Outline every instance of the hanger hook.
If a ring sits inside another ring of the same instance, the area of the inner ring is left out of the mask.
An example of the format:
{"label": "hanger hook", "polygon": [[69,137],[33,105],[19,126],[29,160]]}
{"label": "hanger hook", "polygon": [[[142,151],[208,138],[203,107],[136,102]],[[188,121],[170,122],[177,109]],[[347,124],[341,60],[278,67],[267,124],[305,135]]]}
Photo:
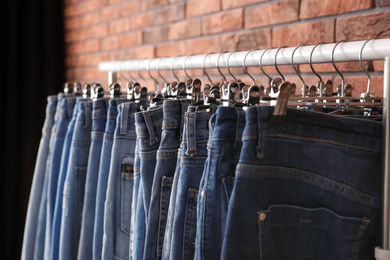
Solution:
{"label": "hanger hook", "polygon": [[213,85],[213,84],[210,77],[209,76],[206,71],[205,66],[205,61],[208,56],[212,54],[214,54],[214,52],[213,52],[206,54],[204,58],[202,63],[202,67],[203,71],[208,79],[211,85],[212,87]]}
{"label": "hanger hook", "polygon": [[278,53],[282,48],[286,48],[288,46],[282,46],[281,48],[280,46],[276,52],[274,59],[274,62],[275,68],[282,79],[282,82],[285,82],[285,78],[284,77],[279,70],[277,64],[277,57]]}
{"label": "hanger hook", "polygon": [[324,83],[322,79],[322,78],[314,69],[312,62],[312,56],[315,49],[320,45],[322,45],[322,43],[318,43],[320,44],[315,45],[311,51],[309,59],[309,64],[312,71],[319,79],[320,83],[319,90],[319,94],[321,98],[323,94],[323,92],[322,94],[323,88]]}
{"label": "hanger hook", "polygon": [[192,77],[187,73],[186,68],[186,63],[187,59],[191,56],[193,56],[193,54],[187,56],[186,57],[183,63],[183,68],[184,72],[188,79],[192,80]]}
{"label": "hanger hook", "polygon": [[154,58],[150,59],[147,67],[147,71],[150,78],[153,79],[153,80],[156,84],[157,93],[158,92],[160,91],[160,87],[159,83],[156,78],[155,78],[151,75],[150,68],[151,62],[155,59],[152,59]]}
{"label": "hanger hook", "polygon": [[174,62],[177,57],[181,57],[182,56],[177,56],[172,59],[171,67],[171,71],[175,78],[176,78],[177,82],[180,82],[180,80],[175,73],[173,67]]}
{"label": "hanger hook", "polygon": [[139,77],[140,78],[144,81],[145,87],[147,85],[146,80],[141,74],[139,71],[139,65],[141,61],[142,60],[138,60],[137,63],[137,70],[136,70]]}
{"label": "hanger hook", "polygon": [[250,75],[246,67],[246,59],[249,54],[254,51],[259,50],[257,49],[253,49],[249,51],[248,51],[243,60],[243,68],[245,72],[252,80],[252,86],[255,85],[255,78],[254,80],[253,76]]}
{"label": "hanger hook", "polygon": [[341,78],[341,83],[340,96],[344,97],[344,78],[343,74],[339,71],[335,64],[334,57],[334,52],[336,48],[338,45],[339,44],[343,42],[344,41],[340,41],[336,43],[332,51],[332,64],[334,68],[340,76]]}
{"label": "hanger hook", "polygon": [[223,51],[225,52],[220,53],[217,59],[217,62],[216,63],[218,71],[222,77],[224,81],[225,84],[227,81],[226,77],[225,77],[221,71],[220,67],[219,62],[220,57],[225,53],[229,52],[227,51]]}
{"label": "hanger hook", "polygon": [[261,70],[266,77],[270,80],[272,80],[272,77],[270,76],[264,71],[262,63],[262,60],[265,53],[270,50],[274,48],[266,48],[268,49],[264,50],[259,60],[259,65]]}
{"label": "hanger hook", "polygon": [[300,49],[298,48],[302,47],[306,45],[300,45],[294,49],[292,53],[291,59],[291,63],[294,70],[300,79],[302,83],[302,95],[304,98],[305,92],[305,84],[304,80],[298,71],[299,70],[295,67],[293,57],[294,59],[294,55],[297,49]]}
{"label": "hanger hook", "polygon": [[363,64],[363,60],[362,56],[363,50],[365,46],[369,41],[374,40],[374,38],[372,38],[368,40],[363,44],[359,53],[359,61],[362,68],[364,72],[367,76],[368,77],[367,90],[366,94],[369,95],[370,93],[371,80],[371,76],[370,75],[366,69]]}
{"label": "hanger hook", "polygon": [[233,53],[237,53],[235,52],[231,52],[228,57],[226,61],[226,67],[229,73],[234,80],[235,82],[239,82],[238,81],[235,76],[231,73],[229,65],[230,56],[231,57]]}
{"label": "hanger hook", "polygon": [[165,87],[167,85],[168,85],[166,78],[164,78],[161,74],[160,70],[159,69],[159,65],[162,60],[166,58],[163,57],[159,59],[156,66],[156,69],[160,78],[163,79]]}

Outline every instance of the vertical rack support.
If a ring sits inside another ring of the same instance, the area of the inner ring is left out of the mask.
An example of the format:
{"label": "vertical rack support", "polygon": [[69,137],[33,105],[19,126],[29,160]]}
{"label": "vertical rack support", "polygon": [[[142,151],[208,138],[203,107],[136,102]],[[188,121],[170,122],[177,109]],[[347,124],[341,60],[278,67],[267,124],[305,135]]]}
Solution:
{"label": "vertical rack support", "polygon": [[117,76],[115,71],[110,71],[108,74],[108,86],[111,86],[111,84],[117,82]]}
{"label": "vertical rack support", "polygon": [[382,121],[383,125],[383,158],[382,156],[383,164],[383,179],[382,210],[382,248],[375,248],[375,256],[377,260],[390,260],[390,114],[389,110],[390,106],[390,56],[385,57],[384,72],[383,97],[383,117]]}

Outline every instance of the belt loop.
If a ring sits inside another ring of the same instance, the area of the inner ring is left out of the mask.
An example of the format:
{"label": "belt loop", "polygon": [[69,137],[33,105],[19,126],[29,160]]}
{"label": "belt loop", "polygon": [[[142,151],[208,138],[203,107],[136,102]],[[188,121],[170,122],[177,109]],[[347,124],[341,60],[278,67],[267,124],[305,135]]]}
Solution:
{"label": "belt loop", "polygon": [[[121,116],[120,120],[120,134],[127,134],[128,126],[128,117],[129,107],[130,103],[123,103],[118,106],[118,116]],[[120,111],[121,110],[123,111]]]}
{"label": "belt loop", "polygon": [[155,135],[153,123],[151,117],[151,115],[149,111],[143,111],[142,113],[144,117],[146,126],[148,130],[149,134],[149,146],[151,146],[158,141],[157,137]]}
{"label": "belt loop", "polygon": [[256,155],[258,159],[262,159],[264,156],[263,150],[264,142],[264,135],[262,127],[262,119],[260,106],[258,106],[256,107],[257,113],[257,117],[258,115],[257,122],[257,128],[258,132],[257,137],[258,142],[256,147],[257,155]]}
{"label": "belt loop", "polygon": [[84,126],[85,128],[91,125],[92,123],[92,113],[91,109],[92,103],[88,102],[84,102],[85,114],[85,126]]}
{"label": "belt loop", "polygon": [[184,122],[184,118],[186,111],[186,107],[187,107],[185,103],[183,102],[181,102],[181,113],[180,111],[181,115],[180,128],[180,133],[179,140],[181,143],[182,139],[183,130]]}
{"label": "belt loop", "polygon": [[193,157],[196,155],[196,112],[186,113],[187,119],[186,123],[187,133],[187,151],[184,153],[188,156]]}
{"label": "belt loop", "polygon": [[240,129],[240,123],[241,117],[240,112],[236,107],[235,111],[236,115],[236,127],[235,136],[236,134],[235,141],[233,147],[237,147],[235,146],[239,143],[240,139],[239,141]]}

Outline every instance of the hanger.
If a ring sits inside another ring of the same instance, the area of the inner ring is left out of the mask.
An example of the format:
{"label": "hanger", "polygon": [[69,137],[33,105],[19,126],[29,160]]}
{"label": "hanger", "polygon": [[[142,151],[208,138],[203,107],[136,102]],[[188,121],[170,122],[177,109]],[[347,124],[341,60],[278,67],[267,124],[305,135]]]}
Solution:
{"label": "hanger", "polygon": [[82,86],[80,82],[78,81],[77,81],[72,85],[74,85],[73,90],[74,95],[77,96],[81,96],[82,94]]}
{"label": "hanger", "polygon": [[85,83],[83,87],[83,92],[82,90],[83,95],[82,93],[83,98],[91,98],[91,85],[87,83]]}
{"label": "hanger", "polygon": [[131,75],[130,71],[131,70],[127,68],[128,74],[130,78],[129,82],[127,84],[126,89],[127,95],[127,99],[131,101],[135,101],[135,93],[140,91],[141,86],[133,76]]}
{"label": "hanger", "polygon": [[375,38],[372,38],[368,40],[363,44],[359,53],[359,61],[362,68],[364,72],[367,76],[368,80],[367,85],[367,90],[366,92],[361,94],[361,102],[374,102],[374,97],[375,97],[373,93],[370,93],[371,81],[371,77],[369,73],[367,71],[363,64],[363,60],[362,56],[363,50],[366,44],[370,41],[374,39]]}
{"label": "hanger", "polygon": [[171,67],[171,71],[177,81],[171,83],[172,89],[172,93],[175,98],[186,98],[187,96],[186,89],[187,91],[186,85],[185,83],[181,81],[175,73],[173,67],[174,62],[176,58],[180,57],[182,56],[177,56],[172,59]]}
{"label": "hanger", "polygon": [[73,85],[69,82],[65,82],[64,85],[63,90],[66,95],[71,95],[73,91],[72,86]]}
{"label": "hanger", "polygon": [[[280,72],[277,66],[277,55],[279,51],[283,48],[285,48],[285,46],[279,48],[276,52],[274,62],[275,60],[275,68],[279,74],[282,80],[282,82],[278,82],[273,79],[271,83],[271,86],[275,84],[278,84],[278,89],[277,98],[274,110],[271,118],[270,123],[282,123],[285,121],[286,117],[286,109],[290,94],[291,83],[286,81],[284,77]],[[273,88],[272,86],[271,89]]]}
{"label": "hanger", "polygon": [[91,98],[94,100],[101,98],[104,96],[104,88],[100,85],[102,84],[97,83],[93,83],[92,85],[91,92]]}
{"label": "hanger", "polygon": [[157,104],[157,102],[159,102],[163,100],[163,96],[160,91],[160,87],[159,83],[157,79],[153,77],[150,71],[150,67],[151,63],[154,59],[150,59],[147,67],[147,71],[150,78],[155,82],[156,86],[156,90],[154,93],[150,93],[148,97],[149,98],[150,106],[156,106]]}
{"label": "hanger", "polygon": [[187,98],[190,98],[191,100],[191,104],[194,105],[199,105],[201,101],[200,97],[201,95],[201,87],[202,83],[200,79],[196,78],[194,79],[187,73],[186,68],[186,62],[189,57],[194,55],[190,55],[186,57],[183,63],[183,69],[187,77],[186,84],[187,91],[186,89],[187,94]]}
{"label": "hanger", "polygon": [[319,94],[319,97],[322,97],[323,95],[324,87],[324,83],[321,76],[315,71],[312,62],[312,56],[315,49],[320,45],[322,45],[322,43],[318,43],[320,44],[315,45],[311,51],[309,59],[309,64],[311,69],[313,73],[314,74],[318,77],[319,81],[317,85]]}
{"label": "hanger", "polygon": [[309,94],[307,90],[308,90],[308,86],[305,83],[303,78],[300,74],[295,66],[294,61],[294,55],[297,50],[301,47],[306,46],[304,45],[298,45],[293,51],[291,57],[291,63],[294,70],[301,81],[302,83],[302,97],[304,97]]}
{"label": "hanger", "polygon": [[243,104],[249,107],[249,106],[258,105],[260,100],[260,87],[256,85],[255,80],[252,75],[250,75],[246,67],[246,64],[245,64],[247,56],[252,52],[258,49],[254,49],[246,53],[243,62],[243,67],[245,72],[252,80],[252,84],[246,91],[246,92],[243,91],[245,87],[241,90],[242,91],[243,100]]}
{"label": "hanger", "polygon": [[231,52],[228,57],[226,61],[226,67],[229,73],[234,80],[234,81],[229,82],[227,85],[223,86],[222,90],[222,105],[225,106],[233,106],[235,102],[236,97],[236,93],[239,94],[240,86],[237,80],[233,74],[231,73],[229,65],[229,62],[231,55],[237,52]]}
{"label": "hanger", "polygon": [[147,84],[146,80],[141,74],[139,71],[139,65],[141,61],[142,60],[138,60],[137,64],[137,68],[136,71],[140,79],[141,78],[144,82],[144,86],[142,87],[140,87],[139,92],[137,88],[133,89],[135,90],[134,93],[135,101],[136,103],[140,103],[140,110],[146,110],[148,106],[147,102],[148,90],[146,86]]}
{"label": "hanger", "polygon": [[336,43],[332,51],[332,64],[338,74],[340,75],[341,79],[341,86],[340,84],[337,88],[337,96],[344,97],[346,92],[348,95],[349,96],[351,96],[352,92],[352,87],[349,83],[345,86],[344,78],[343,74],[339,71],[335,64],[334,57],[334,52],[336,48],[339,44],[343,42],[344,41],[340,41]]}

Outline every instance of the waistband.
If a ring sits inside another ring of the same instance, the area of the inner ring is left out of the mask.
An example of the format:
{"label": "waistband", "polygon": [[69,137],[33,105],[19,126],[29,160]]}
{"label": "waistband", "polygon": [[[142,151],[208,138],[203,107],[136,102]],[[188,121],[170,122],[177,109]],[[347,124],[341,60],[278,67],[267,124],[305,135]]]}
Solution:
{"label": "waistband", "polygon": [[92,100],[88,100],[86,101],[80,101],[78,108],[77,122],[78,121],[80,121],[84,122],[84,127],[91,125],[92,125],[92,105],[93,101]]}
{"label": "waistband", "polygon": [[111,98],[113,99],[109,99],[108,104],[109,104],[108,107],[107,118],[116,118],[118,114],[118,110],[117,108],[119,104],[126,102],[131,102],[127,99],[123,98]]}
{"label": "waistband", "polygon": [[245,113],[242,108],[232,107],[218,107],[216,114],[215,125],[213,130],[212,137],[213,140],[233,140],[236,142],[241,142],[243,132],[245,125]]}
{"label": "waistband", "polygon": [[163,104],[163,120],[162,129],[174,129],[181,128],[183,124],[184,120],[184,115],[187,110],[190,103],[190,100],[166,100]]}
{"label": "waistband", "polygon": [[50,114],[54,114],[56,112],[57,106],[57,102],[58,100],[57,95],[51,95],[47,97],[47,100],[46,113]]}
{"label": "waistband", "polygon": [[135,113],[135,117],[136,127],[137,138],[149,137],[149,146],[151,146],[158,141],[156,135],[161,133],[162,129],[163,113],[163,106],[157,106],[155,107],[151,107],[146,111]]}
{"label": "waistband", "polygon": [[108,99],[104,98],[100,99],[98,99],[93,101],[92,106],[93,107],[92,112],[92,119],[101,118],[106,118],[107,116],[108,103]]}
{"label": "waistband", "polygon": [[269,123],[273,111],[273,107],[263,106],[255,106],[250,108],[246,112],[246,124],[243,136],[243,141],[248,140],[258,140],[258,151],[260,151],[261,141],[266,137],[271,137],[298,138],[302,140],[323,142],[324,141],[346,146],[357,149],[361,149],[375,151],[380,151],[382,146],[382,123],[377,121],[372,121],[367,119],[355,118],[297,109],[287,109],[286,122],[278,124]]}
{"label": "waistband", "polygon": [[117,125],[119,128],[119,133],[122,134],[127,134],[129,131],[134,133],[135,131],[134,123],[135,119],[134,118],[134,114],[138,112],[140,108],[140,104],[139,103],[131,102],[125,102],[118,105],[118,110]]}
{"label": "waistband", "polygon": [[194,112],[187,112],[185,115],[185,119],[183,135],[183,143],[187,143],[187,149],[185,154],[189,156],[196,156],[196,144],[200,142],[207,142],[209,137],[209,128],[208,124],[209,120],[209,112],[205,111],[196,111]]}

